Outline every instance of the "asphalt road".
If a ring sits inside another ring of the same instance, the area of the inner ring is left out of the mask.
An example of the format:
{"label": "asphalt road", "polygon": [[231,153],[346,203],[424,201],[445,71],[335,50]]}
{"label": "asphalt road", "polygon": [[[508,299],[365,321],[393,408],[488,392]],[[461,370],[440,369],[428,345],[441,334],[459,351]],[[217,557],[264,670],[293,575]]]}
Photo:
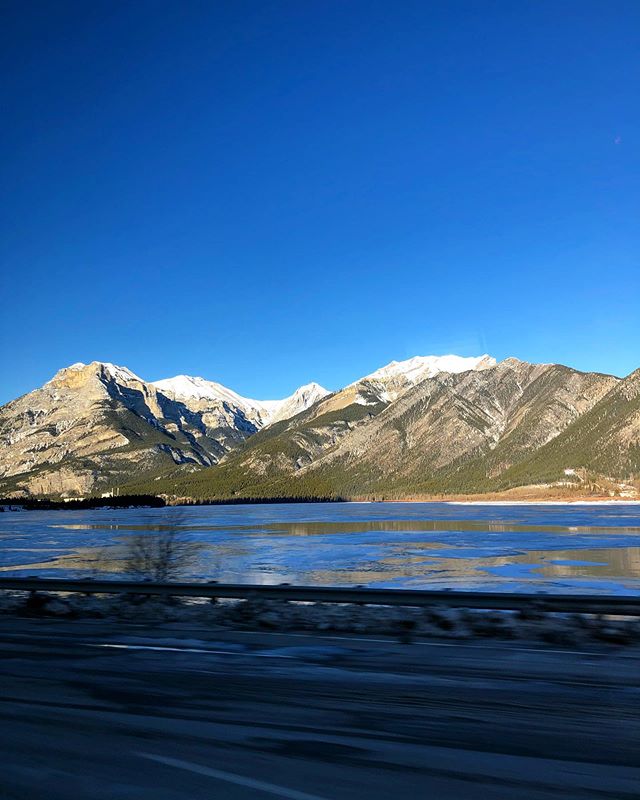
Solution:
{"label": "asphalt road", "polygon": [[154,630],[104,622],[2,619],[0,623],[3,759],[0,775],[0,797],[21,800],[182,800],[186,798],[324,800],[428,798],[447,800],[522,798],[640,798],[640,649],[602,648],[579,652],[495,642],[402,644],[382,639],[213,631],[163,625]]}

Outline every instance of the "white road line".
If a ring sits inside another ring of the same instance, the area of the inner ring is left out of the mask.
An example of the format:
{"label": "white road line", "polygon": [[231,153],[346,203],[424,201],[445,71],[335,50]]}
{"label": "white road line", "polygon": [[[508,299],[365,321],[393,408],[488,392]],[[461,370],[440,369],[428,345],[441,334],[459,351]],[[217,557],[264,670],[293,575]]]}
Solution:
{"label": "white road line", "polygon": [[232,773],[211,768],[183,760],[148,753],[138,752],[138,756],[155,761],[159,763],[190,771],[194,773],[210,777],[219,780],[276,795],[291,800],[327,800],[318,796],[295,790]]}
{"label": "white road line", "polygon": [[[83,643],[86,647],[103,647],[116,649],[149,650],[217,654],[240,656],[258,656],[276,658],[295,658],[293,656],[278,654],[263,654],[258,651],[249,651],[237,652],[222,650],[162,646],[140,645]],[[563,654],[602,657],[612,654],[608,652],[567,650],[544,648],[508,647],[501,647],[497,645],[487,645],[490,649],[499,650],[503,652],[524,652],[548,654]],[[485,650],[485,645],[471,645],[464,642],[441,642],[419,641],[415,640],[410,646],[443,647],[456,648],[462,646],[468,649]],[[324,636],[320,638],[340,641],[369,642],[392,644],[398,643],[390,640],[334,636]],[[303,634],[279,634],[270,632],[266,635],[281,635],[310,638]],[[254,633],[247,631],[238,631],[234,633]]]}
{"label": "white road line", "polygon": [[218,650],[184,647],[118,644],[107,643],[97,644],[90,643],[85,646],[129,650],[161,651],[192,653],[215,654],[237,656],[256,656],[272,658],[293,658],[293,656],[282,654],[265,653],[246,651],[239,652],[224,650]]}

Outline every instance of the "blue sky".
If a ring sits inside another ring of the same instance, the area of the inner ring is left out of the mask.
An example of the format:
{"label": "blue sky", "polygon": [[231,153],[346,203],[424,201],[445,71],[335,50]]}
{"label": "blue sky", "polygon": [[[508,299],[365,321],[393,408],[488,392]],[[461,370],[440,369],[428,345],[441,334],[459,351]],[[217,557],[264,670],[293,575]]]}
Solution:
{"label": "blue sky", "polygon": [[16,2],[3,3],[0,101],[3,107],[0,236],[2,279],[0,403],[40,385],[63,365],[97,359],[123,364],[150,380],[185,373],[220,381],[249,396],[277,397],[312,379],[335,389],[389,361],[419,354],[493,354],[623,374],[640,366],[640,68],[640,4],[636,2],[456,0],[425,2],[208,2]]}

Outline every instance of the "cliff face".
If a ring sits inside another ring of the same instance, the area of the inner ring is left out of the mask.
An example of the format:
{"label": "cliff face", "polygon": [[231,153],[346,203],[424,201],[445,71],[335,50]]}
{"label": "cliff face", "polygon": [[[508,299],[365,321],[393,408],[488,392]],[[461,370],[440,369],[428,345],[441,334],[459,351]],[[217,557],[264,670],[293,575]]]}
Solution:
{"label": "cliff face", "polygon": [[63,493],[81,494],[161,471],[169,472],[178,465],[194,468],[214,464],[229,450],[237,446],[258,429],[256,424],[246,418],[242,410],[221,402],[214,408],[210,402],[200,410],[166,395],[128,370],[109,364],[95,362],[88,365],[78,364],[60,371],[44,386],[0,408],[0,481],[6,488],[46,494]]}
{"label": "cliff face", "polygon": [[5,484],[37,493],[85,493],[96,484],[108,485],[124,469],[129,473],[171,462],[174,458],[204,465],[214,463],[198,446],[186,420],[181,419],[177,409],[166,408],[166,401],[154,390],[129,371],[98,363],[77,365],[60,371],[44,386],[0,408],[0,478]]}

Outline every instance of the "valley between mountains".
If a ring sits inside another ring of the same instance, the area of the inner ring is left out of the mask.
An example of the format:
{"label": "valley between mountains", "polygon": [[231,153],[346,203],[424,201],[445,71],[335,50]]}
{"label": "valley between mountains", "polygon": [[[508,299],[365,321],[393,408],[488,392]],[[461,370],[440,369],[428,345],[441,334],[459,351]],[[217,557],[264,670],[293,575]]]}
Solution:
{"label": "valley between mountains", "polygon": [[312,382],[282,400],[260,401],[246,398],[216,382],[186,375],[149,383],[126,368],[107,363],[75,364],[59,371],[48,383],[0,408],[0,496],[66,497],[98,495],[116,488],[121,494],[143,492],[189,501],[290,498],[311,499],[416,499],[461,495],[610,496],[637,497],[640,482],[640,369],[625,377],[579,371],[557,364],[531,364],[511,357],[498,363],[488,355],[470,358],[452,356],[421,356],[390,364],[333,393]]}

